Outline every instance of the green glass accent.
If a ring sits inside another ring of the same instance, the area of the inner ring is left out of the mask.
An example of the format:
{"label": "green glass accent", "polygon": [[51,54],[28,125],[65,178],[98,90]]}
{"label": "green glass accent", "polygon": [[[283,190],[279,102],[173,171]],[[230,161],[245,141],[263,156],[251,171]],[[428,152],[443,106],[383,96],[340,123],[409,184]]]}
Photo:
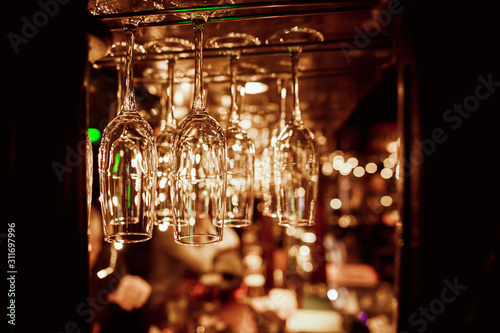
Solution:
{"label": "green glass accent", "polygon": [[88,132],[90,139],[92,143],[99,141],[101,137],[101,131],[95,128],[88,128]]}
{"label": "green glass accent", "polygon": [[131,206],[131,185],[130,180],[127,187],[127,207],[130,208]]}
{"label": "green glass accent", "polygon": [[120,162],[120,155],[118,152],[116,155],[115,162],[113,166],[113,173],[116,173],[118,171],[118,167]]}

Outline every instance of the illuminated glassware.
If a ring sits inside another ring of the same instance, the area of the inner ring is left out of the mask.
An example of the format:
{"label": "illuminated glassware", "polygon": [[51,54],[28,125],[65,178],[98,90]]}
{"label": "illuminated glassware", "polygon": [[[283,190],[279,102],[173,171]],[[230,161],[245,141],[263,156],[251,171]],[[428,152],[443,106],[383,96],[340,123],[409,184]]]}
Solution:
{"label": "illuminated glassware", "polygon": [[237,70],[237,64],[241,54],[241,49],[236,49],[240,47],[254,45],[259,45],[260,41],[256,37],[241,33],[230,33],[225,35],[212,38],[208,43],[209,47],[226,49],[222,52],[229,57],[230,65],[231,97],[231,109],[228,127],[225,134],[227,146],[227,181],[225,201],[226,211],[224,222],[226,226],[235,227],[245,227],[252,223],[254,203],[254,161],[255,149],[252,141],[240,126],[237,102],[237,84],[236,80]]}
{"label": "illuminated glassware", "polygon": [[286,84],[287,80],[284,78],[278,78],[277,83],[278,91],[280,95],[280,104],[279,108],[280,112],[280,118],[271,131],[270,145],[265,149],[263,154],[265,161],[264,177],[265,181],[263,183],[263,198],[264,208],[262,212],[264,216],[268,216],[273,218],[277,218],[278,204],[278,198],[276,192],[276,184],[274,175],[275,169],[275,156],[274,151],[279,135],[287,123],[286,120]]}
{"label": "illuminated glassware", "polygon": [[[172,174],[173,186],[171,190],[173,199],[174,215],[174,238],[176,243],[196,246],[219,243],[222,239],[224,222],[225,210],[224,200],[226,188],[226,141],[222,127],[214,118],[209,115],[205,107],[202,82],[203,64],[203,31],[205,23],[211,13],[204,11],[190,12],[190,18],[193,24],[195,47],[195,69],[193,106],[189,114],[178,126],[174,135],[173,164]],[[201,5],[207,2],[187,1],[183,5]]]}
{"label": "illuminated glassware", "polygon": [[[302,46],[289,46],[292,63],[292,80],[293,110],[290,122],[283,128],[276,141],[274,152],[275,156],[274,173],[276,185],[277,205],[277,212],[279,225],[286,226],[310,226],[315,223],[318,186],[318,162],[317,149],[313,133],[304,126],[301,116],[298,91],[298,67]],[[290,44],[324,40],[322,34],[315,30],[307,28],[293,27],[293,28],[280,31],[271,36],[265,42],[269,44],[278,44],[283,43]]]}
{"label": "illuminated glassware", "polygon": [[186,40],[177,38],[166,38],[158,40],[150,41],[144,45],[145,49],[150,53],[157,53],[166,54],[167,59],[165,61],[166,67],[166,84],[162,84],[160,99],[161,110],[160,125],[160,130],[156,137],[156,143],[158,158],[158,167],[155,206],[155,225],[158,225],[160,230],[164,231],[173,224],[174,215],[173,210],[173,202],[171,193],[172,181],[171,175],[172,169],[172,159],[173,141],[176,125],[176,121],[174,117],[173,92],[174,82],[174,69],[177,56],[177,52],[189,50],[193,48],[193,44]]}
{"label": "illuminated glassware", "polygon": [[[124,84],[125,92],[119,113],[107,126],[104,130],[99,151],[99,165],[100,197],[103,219],[105,241],[109,242],[128,243],[145,241],[152,237],[154,214],[154,197],[156,184],[157,156],[155,141],[152,128],[139,114],[136,109],[133,82],[133,53],[135,42],[135,34],[142,17],[130,17],[122,20],[126,35],[125,66]],[[114,0],[98,1],[96,9],[97,13],[112,13],[139,10],[158,9],[163,8],[160,1],[153,0],[124,2]]]}

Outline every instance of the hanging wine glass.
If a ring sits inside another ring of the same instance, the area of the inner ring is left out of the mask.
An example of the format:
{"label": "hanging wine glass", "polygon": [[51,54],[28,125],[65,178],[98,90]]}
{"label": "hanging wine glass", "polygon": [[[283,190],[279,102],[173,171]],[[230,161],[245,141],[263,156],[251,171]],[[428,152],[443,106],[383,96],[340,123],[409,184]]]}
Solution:
{"label": "hanging wine glass", "polygon": [[[195,48],[195,69],[193,105],[189,114],[178,126],[174,135],[173,163],[172,174],[173,186],[171,190],[173,199],[174,215],[174,239],[178,244],[197,245],[215,244],[222,240],[225,213],[224,196],[226,189],[226,140],[221,126],[206,110],[203,93],[203,35],[205,23],[211,12],[207,11],[195,11],[190,13],[190,18],[193,23]],[[212,3],[212,1],[185,1],[182,5],[204,5]]]}
{"label": "hanging wine glass", "polygon": [[265,149],[263,154],[264,158],[264,177],[265,181],[263,183],[263,202],[264,204],[263,215],[275,218],[279,215],[277,215],[278,205],[277,206],[276,184],[274,175],[275,169],[275,156],[274,152],[279,135],[285,127],[287,123],[286,118],[286,104],[287,90],[286,86],[288,81],[284,76],[277,78],[277,89],[280,96],[280,105],[279,103],[280,118],[271,131],[270,135],[271,137],[269,146]]}
{"label": "hanging wine glass", "polygon": [[156,215],[155,224],[159,226],[159,230],[164,231],[173,224],[173,203],[171,194],[172,180],[170,176],[172,167],[172,159],[173,139],[176,126],[176,121],[174,117],[173,92],[174,84],[174,69],[178,52],[190,50],[193,48],[193,43],[183,39],[170,37],[148,42],[144,46],[147,52],[154,53],[166,54],[167,59],[165,60],[166,68],[166,76],[166,84],[161,84],[160,103],[161,108],[160,121],[160,130],[156,137],[156,143],[158,158],[158,167],[155,206],[155,213]]}
{"label": "hanging wine glass", "polygon": [[237,84],[236,80],[237,70],[237,64],[242,52],[240,47],[255,45],[259,45],[260,41],[256,38],[247,34],[239,33],[231,33],[213,38],[207,43],[210,47],[228,49],[222,52],[229,57],[230,65],[231,95],[231,108],[229,120],[229,124],[225,133],[227,146],[227,181],[225,203],[226,212],[224,222],[226,226],[235,227],[245,227],[252,223],[254,200],[254,161],[255,149],[252,141],[240,126],[237,102]]}
{"label": "hanging wine glass", "polygon": [[[118,114],[107,126],[104,130],[99,151],[99,164],[100,198],[102,210],[105,241],[127,243],[144,241],[152,238],[152,228],[154,217],[154,190],[156,185],[157,155],[154,136],[152,128],[139,114],[136,109],[133,82],[133,55],[135,36],[141,17],[131,17],[122,20],[126,35],[125,66],[124,84],[125,93],[121,108]],[[134,10],[146,10],[164,8],[159,1],[148,0],[125,2],[114,0],[98,1],[97,13],[123,12]]]}
{"label": "hanging wine glass", "polygon": [[322,34],[315,30],[307,28],[293,27],[293,28],[280,31],[271,36],[265,42],[269,44],[299,44],[287,48],[290,52],[292,63],[292,80],[293,110],[290,121],[282,130],[277,139],[274,151],[275,157],[274,172],[277,197],[277,210],[279,225],[286,226],[309,226],[315,224],[318,186],[318,162],[317,149],[313,133],[305,127],[301,118],[301,112],[299,103],[298,82],[298,66],[302,47],[300,43],[324,40]]}

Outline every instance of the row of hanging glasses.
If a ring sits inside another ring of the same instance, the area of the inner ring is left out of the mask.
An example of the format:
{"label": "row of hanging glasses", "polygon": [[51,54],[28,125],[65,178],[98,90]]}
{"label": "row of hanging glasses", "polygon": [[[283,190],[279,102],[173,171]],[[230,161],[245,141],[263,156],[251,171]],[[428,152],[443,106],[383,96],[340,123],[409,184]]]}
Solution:
{"label": "row of hanging glasses", "polygon": [[[123,81],[120,95],[123,99],[117,115],[104,130],[99,151],[99,168],[100,200],[106,241],[124,243],[145,241],[151,238],[154,223],[162,230],[173,226],[175,243],[191,245],[217,244],[222,240],[224,227],[245,227],[252,223],[254,206],[255,152],[254,144],[239,124],[239,113],[236,101],[237,89],[237,66],[242,47],[260,45],[259,39],[244,33],[232,33],[209,40],[207,44],[214,48],[219,48],[229,61],[231,89],[231,103],[229,124],[226,130],[207,112],[203,87],[203,44],[205,23],[216,11],[205,10],[181,13],[191,20],[194,32],[194,44],[182,39],[167,38],[150,41],[143,46],[148,53],[167,54],[166,84],[162,88],[160,100],[161,109],[160,132],[154,137],[152,126],[137,113],[133,83],[133,53],[135,46],[135,33],[143,17],[129,17],[121,20],[126,34]],[[277,218],[281,226],[309,226],[315,223],[318,181],[318,155],[313,133],[303,125],[298,96],[298,65],[302,46],[288,47],[291,56],[293,107],[289,124],[285,123],[286,110],[282,101],[280,121],[272,133],[271,143],[263,157],[263,192],[264,214]],[[177,125],[173,115],[173,95],[175,56],[178,52],[194,49],[194,94],[192,107],[188,115]],[[267,44],[287,44],[322,41],[323,35],[312,29],[294,27],[275,33],[266,40]],[[154,10],[171,7],[210,5],[213,1],[197,1],[177,2],[157,0],[131,0],[128,6],[138,4],[140,10]],[[93,11],[98,14],[120,12],[118,0],[100,0]],[[148,20],[161,20],[161,17],[147,16]],[[282,80],[282,91],[287,91]]]}

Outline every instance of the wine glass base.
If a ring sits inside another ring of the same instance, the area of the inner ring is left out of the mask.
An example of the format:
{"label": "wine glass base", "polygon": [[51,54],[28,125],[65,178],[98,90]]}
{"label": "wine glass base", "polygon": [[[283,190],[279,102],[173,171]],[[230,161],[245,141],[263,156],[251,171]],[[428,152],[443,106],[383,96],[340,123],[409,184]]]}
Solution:
{"label": "wine glass base", "polygon": [[152,234],[148,233],[127,233],[121,232],[123,233],[118,233],[111,235],[109,235],[105,236],[105,241],[111,243],[136,243],[146,241],[152,238]]}
{"label": "wine glass base", "polygon": [[306,219],[302,219],[304,220],[282,220],[278,222],[278,225],[285,227],[306,227],[315,225],[315,221],[310,221]]}
{"label": "wine glass base", "polygon": [[175,243],[183,245],[200,246],[214,244],[216,244],[222,241],[222,236],[218,235],[204,234],[192,234],[190,235],[182,236],[176,235],[174,239]]}
{"label": "wine glass base", "polygon": [[230,220],[225,220],[224,222],[224,226],[235,228],[246,227],[252,224],[252,221],[248,219],[232,219]]}

